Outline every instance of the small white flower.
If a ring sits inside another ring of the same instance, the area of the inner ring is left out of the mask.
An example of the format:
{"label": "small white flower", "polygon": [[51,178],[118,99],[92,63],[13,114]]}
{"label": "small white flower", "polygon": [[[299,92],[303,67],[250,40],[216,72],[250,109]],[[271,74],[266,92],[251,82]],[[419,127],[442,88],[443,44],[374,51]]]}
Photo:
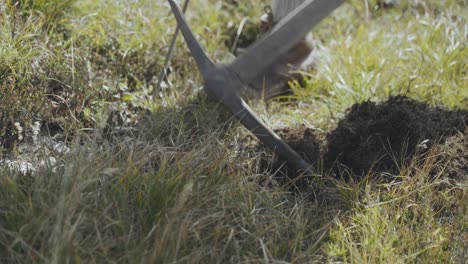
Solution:
{"label": "small white flower", "polygon": [[37,139],[37,135],[38,136],[40,132],[41,124],[39,121],[35,121],[34,124],[30,125],[32,132],[33,135],[32,136],[34,143]]}
{"label": "small white flower", "polygon": [[20,123],[19,122],[15,122],[14,125],[16,129],[19,134],[23,132],[23,128],[22,128]]}
{"label": "small white flower", "polygon": [[53,145],[53,149],[57,152],[61,154],[65,154],[69,152],[70,150],[71,149],[67,147],[63,142],[58,142],[60,143],[57,143]]}
{"label": "small white flower", "polygon": [[19,160],[11,160],[7,159],[3,162],[9,169],[14,170],[16,170],[22,173],[22,174],[26,174],[30,172],[34,172],[36,169],[30,162]]}

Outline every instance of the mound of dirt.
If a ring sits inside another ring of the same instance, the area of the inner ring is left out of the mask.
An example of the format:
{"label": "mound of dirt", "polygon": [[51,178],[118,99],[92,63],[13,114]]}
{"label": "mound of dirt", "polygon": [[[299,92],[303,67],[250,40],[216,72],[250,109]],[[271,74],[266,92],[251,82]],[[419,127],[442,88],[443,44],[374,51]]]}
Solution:
{"label": "mound of dirt", "polygon": [[344,119],[340,121],[337,128],[327,136],[327,148],[324,158],[326,166],[330,167],[336,163],[343,165],[351,170],[354,174],[363,175],[372,170],[378,172],[382,171],[396,173],[399,167],[404,164],[416,154],[422,154],[436,143],[465,129],[468,122],[468,110],[451,111],[436,107],[431,107],[424,103],[413,100],[403,96],[397,96],[379,104],[369,101],[353,105]]}
{"label": "mound of dirt", "polygon": [[[438,107],[431,107],[424,103],[413,100],[404,96],[396,96],[384,102],[378,103],[368,101],[356,104],[351,107],[344,119],[339,122],[337,128],[329,133],[324,140],[317,139],[319,134],[312,129],[303,127],[295,128],[286,128],[276,132],[314,167],[322,159],[325,171],[335,171],[337,175],[344,169],[348,170],[353,177],[361,177],[371,172],[375,174],[385,172],[396,174],[401,167],[408,162],[416,155],[423,157],[432,147],[441,145],[445,154],[438,159],[447,164],[447,172],[456,179],[468,174],[467,142],[466,138],[468,121],[468,110],[449,111]],[[276,159],[270,167],[274,171],[278,170],[290,177],[295,177],[293,170],[286,167],[282,161]]]}

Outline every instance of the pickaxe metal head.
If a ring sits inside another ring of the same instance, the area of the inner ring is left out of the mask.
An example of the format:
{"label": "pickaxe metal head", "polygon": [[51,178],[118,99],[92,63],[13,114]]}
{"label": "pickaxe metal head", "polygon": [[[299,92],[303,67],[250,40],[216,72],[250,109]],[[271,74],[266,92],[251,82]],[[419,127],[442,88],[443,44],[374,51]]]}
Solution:
{"label": "pickaxe metal head", "polygon": [[173,0],[168,0],[175,16],[179,27],[205,81],[205,91],[222,104],[248,129],[268,147],[277,153],[279,157],[287,161],[289,165],[311,176],[312,171],[308,163],[303,160],[300,155],[296,152],[261,121],[240,96],[240,88],[247,84],[280,56],[306,35],[311,28],[317,24],[330,13],[344,2],[344,0],[306,0],[285,18],[266,36],[251,47],[242,55],[229,65],[215,65],[208,57],[187,24],[178,4]]}

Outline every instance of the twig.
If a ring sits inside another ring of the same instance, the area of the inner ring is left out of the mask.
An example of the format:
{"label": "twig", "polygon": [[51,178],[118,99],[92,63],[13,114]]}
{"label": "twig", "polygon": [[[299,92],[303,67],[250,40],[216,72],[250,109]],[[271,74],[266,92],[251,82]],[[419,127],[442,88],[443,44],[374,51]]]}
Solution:
{"label": "twig", "polygon": [[238,43],[240,36],[242,33],[243,29],[245,25],[248,20],[248,17],[244,17],[241,21],[237,31],[235,39],[233,44],[231,48],[231,52],[234,53]]}
{"label": "twig", "polygon": [[[159,91],[163,80],[166,74],[166,71],[168,67],[169,62],[173,54],[173,49],[175,45],[175,42],[177,38],[179,31],[179,26],[177,26],[171,41],[168,52],[167,52],[165,60],[164,65],[160,73],[158,78],[158,82],[156,86],[153,90],[153,96],[156,96]],[[185,0],[182,10],[184,14],[189,4],[189,0]]]}

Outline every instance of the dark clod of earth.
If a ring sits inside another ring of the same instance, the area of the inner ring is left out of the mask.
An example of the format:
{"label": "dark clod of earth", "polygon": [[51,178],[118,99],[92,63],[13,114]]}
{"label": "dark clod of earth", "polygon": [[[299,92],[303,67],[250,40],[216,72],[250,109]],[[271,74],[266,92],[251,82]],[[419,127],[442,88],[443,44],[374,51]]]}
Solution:
{"label": "dark clod of earth", "polygon": [[[351,107],[344,119],[339,122],[337,128],[324,136],[312,129],[304,127],[296,128],[288,128],[277,131],[289,144],[313,166],[317,169],[324,172],[331,172],[337,175],[351,175],[357,179],[366,175],[380,175],[384,172],[388,175],[398,175],[399,171],[417,157],[421,162],[430,157],[431,150],[440,149],[439,157],[435,157],[435,161],[444,162],[449,166],[448,172],[450,177],[463,178],[468,177],[468,160],[467,141],[468,110],[460,110],[452,111],[430,106],[403,96],[391,97],[388,101],[377,103],[368,101],[356,104]],[[269,167],[274,171],[279,171],[290,177],[295,177],[292,170],[287,168],[282,161],[277,160]]]}

